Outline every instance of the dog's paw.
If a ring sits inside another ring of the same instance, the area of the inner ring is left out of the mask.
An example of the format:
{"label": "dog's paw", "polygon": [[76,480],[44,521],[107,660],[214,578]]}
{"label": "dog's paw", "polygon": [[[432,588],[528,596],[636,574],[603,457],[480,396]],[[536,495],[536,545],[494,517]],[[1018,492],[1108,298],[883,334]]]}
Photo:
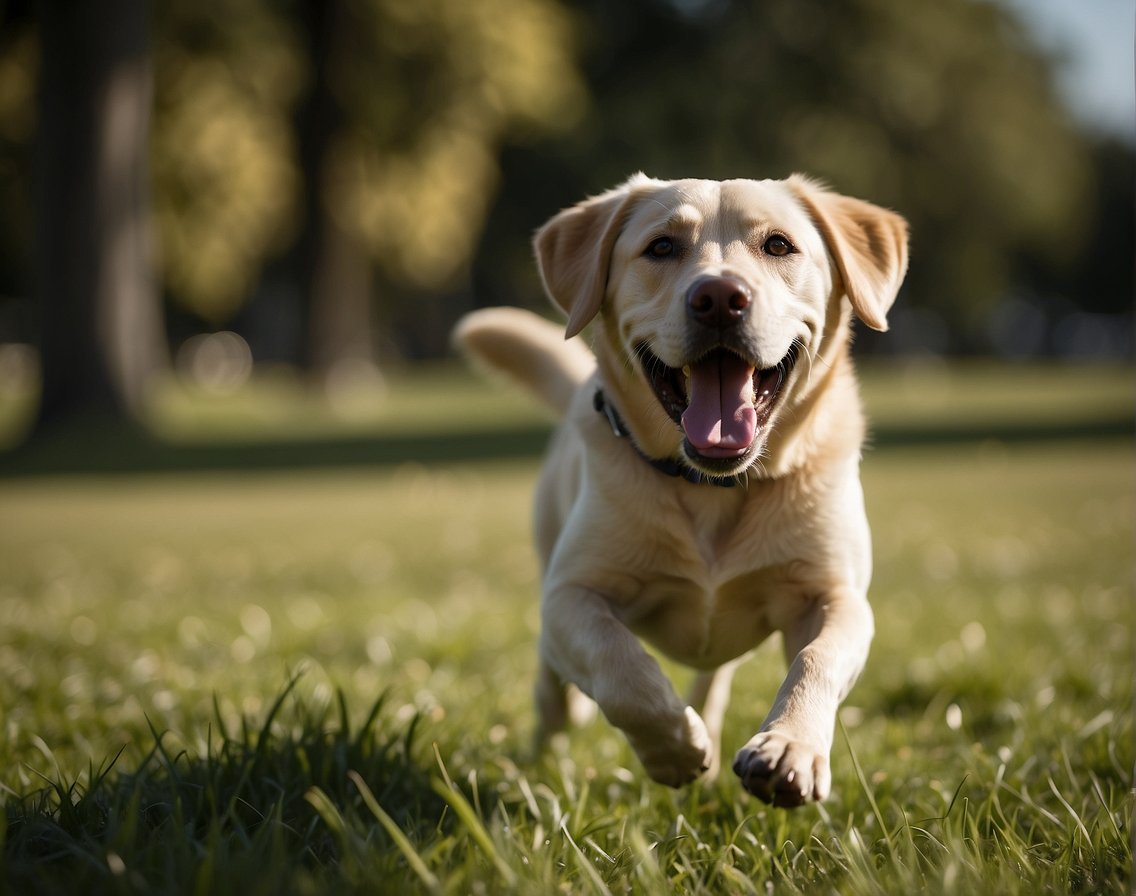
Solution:
{"label": "dog's paw", "polygon": [[702,719],[692,707],[687,706],[681,721],[672,732],[654,732],[637,737],[629,735],[629,739],[644,768],[653,780],[664,785],[677,788],[690,783],[710,770],[714,764],[714,743]]}
{"label": "dog's paw", "polygon": [[737,752],[733,766],[745,789],[766,803],[786,808],[799,806],[810,801],[823,801],[829,794],[831,783],[828,752],[802,741],[798,741],[776,731],[759,733]]}

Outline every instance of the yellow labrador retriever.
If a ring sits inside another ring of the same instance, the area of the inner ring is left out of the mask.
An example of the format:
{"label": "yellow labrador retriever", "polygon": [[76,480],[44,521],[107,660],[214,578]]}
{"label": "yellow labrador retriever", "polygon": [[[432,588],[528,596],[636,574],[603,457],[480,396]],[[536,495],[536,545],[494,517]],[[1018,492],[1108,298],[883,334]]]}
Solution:
{"label": "yellow labrador retriever", "polygon": [[[654,180],[643,175],[561,212],[536,233],[535,250],[546,291],[566,315],[569,338],[592,324],[590,353],[575,338],[565,341],[563,330],[519,309],[486,309],[466,317],[456,331],[457,341],[475,358],[523,383],[565,417],[552,442],[536,496],[536,541],[544,564],[540,671],[536,695],[543,736],[562,728],[580,689],[622,730],[652,779],[675,787],[715,772],[730,681],[737,662],[775,630],[781,633],[789,671],[757,733],[738,752],[732,766],[745,788],[766,802],[789,807],[825,798],[830,789],[829,758],[838,706],[864,665],[874,628],[867,597],[872,558],[858,469],[864,426],[849,350],[851,314],[872,328],[886,329],[886,317],[907,268],[907,223],[898,214],[843,196],[798,175],[783,181]],[[640,641],[699,671],[688,699],[681,699]]]}

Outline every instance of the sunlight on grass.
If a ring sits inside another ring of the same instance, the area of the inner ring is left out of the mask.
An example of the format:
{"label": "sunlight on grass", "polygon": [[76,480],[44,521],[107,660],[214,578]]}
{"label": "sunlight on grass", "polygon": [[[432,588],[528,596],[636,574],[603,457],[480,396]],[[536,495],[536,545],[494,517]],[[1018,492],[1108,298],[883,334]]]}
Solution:
{"label": "sunlight on grass", "polygon": [[961,424],[1002,424],[1041,421],[1062,422],[1072,430],[1079,424],[1101,418],[1109,419],[1118,415],[1131,420],[1136,392],[1136,379],[1131,365],[1105,364],[1076,366],[1060,362],[1007,364],[990,361],[948,362],[937,358],[896,361],[871,360],[858,368],[872,422],[878,426],[899,425],[908,426],[931,425],[947,428]]}
{"label": "sunlight on grass", "polygon": [[[71,739],[124,723],[146,709],[161,727],[180,729],[206,710],[215,689],[229,717],[261,710],[265,683],[278,681],[286,666],[307,668],[303,686],[327,699],[331,677],[341,675],[364,695],[382,692],[397,673],[407,700],[440,706],[427,686],[439,657],[462,658],[500,648],[522,620],[494,599],[493,587],[536,589],[535,570],[526,537],[528,482],[508,471],[438,473],[407,467],[388,477],[329,475],[198,481],[194,477],[3,486],[4,517],[20,526],[7,526],[0,547],[0,564],[14,572],[0,586],[0,602],[10,635],[0,651],[0,673],[18,692],[6,700],[8,725],[25,731],[25,714],[35,712]],[[50,671],[58,686],[44,692],[41,682]],[[526,621],[535,629],[535,606]]]}
{"label": "sunlight on grass", "polygon": [[[875,449],[865,457],[864,477],[875,538],[877,636],[866,671],[843,708],[833,759],[834,793],[826,804],[786,813],[747,798],[728,772],[718,781],[673,792],[647,782],[623,739],[600,718],[537,758],[529,750],[539,574],[527,531],[536,461],[251,474],[188,474],[0,479],[0,673],[3,882],[10,891],[311,893],[400,892],[957,893],[1125,893],[1128,885],[1132,724],[1131,554],[1134,474],[1130,439],[1068,440],[1036,445],[972,444]],[[776,643],[769,643],[738,673],[725,733],[727,753],[753,733],[784,672]]]}
{"label": "sunlight on grass", "polygon": [[423,363],[393,371],[380,382],[365,382],[328,394],[311,391],[296,375],[285,370],[261,372],[249,385],[228,396],[207,395],[172,377],[155,390],[151,418],[155,431],[169,440],[195,442],[220,438],[281,438],[448,432],[471,427],[546,422],[549,418],[535,401],[516,391],[487,382],[456,363]]}

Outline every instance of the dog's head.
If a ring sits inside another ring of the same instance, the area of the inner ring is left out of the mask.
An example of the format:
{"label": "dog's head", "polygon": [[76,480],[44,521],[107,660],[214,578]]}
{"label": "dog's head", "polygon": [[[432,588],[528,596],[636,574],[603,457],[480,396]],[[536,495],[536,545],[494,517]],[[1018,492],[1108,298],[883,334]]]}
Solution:
{"label": "dog's head", "polygon": [[630,407],[620,407],[644,451],[681,457],[690,467],[712,476],[736,476],[758,460],[771,430],[817,359],[824,359],[827,343],[848,338],[842,322],[848,305],[870,327],[882,330],[907,266],[907,227],[898,214],[830,191],[799,175],[784,181],[657,181],[638,174],[620,187],[561,212],[537,232],[534,245],[548,296],[568,314],[567,335],[575,335],[597,316],[603,325],[595,340],[597,357],[608,384]]}

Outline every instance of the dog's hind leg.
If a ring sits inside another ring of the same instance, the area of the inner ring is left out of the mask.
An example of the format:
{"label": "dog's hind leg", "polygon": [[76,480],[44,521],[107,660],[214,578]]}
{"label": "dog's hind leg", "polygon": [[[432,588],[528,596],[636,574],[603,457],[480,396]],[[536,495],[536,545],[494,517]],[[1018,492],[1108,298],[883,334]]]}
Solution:
{"label": "dog's hind leg", "polygon": [[719,772],[721,752],[721,738],[724,714],[729,701],[732,680],[739,661],[733,661],[711,671],[701,672],[694,679],[688,692],[688,702],[702,717],[713,745],[712,761],[706,775],[707,780],[713,780]]}
{"label": "dog's hind leg", "polygon": [[572,684],[564,682],[551,667],[542,661],[539,668],[535,691],[535,699],[539,721],[536,736],[536,748],[541,749],[551,736],[566,729],[570,725],[580,726],[594,720],[597,710],[596,704]]}
{"label": "dog's hind leg", "polygon": [[567,687],[560,677],[547,663],[541,661],[538,672],[534,695],[538,717],[538,725],[536,733],[536,747],[541,748],[552,735],[565,729],[569,718]]}

